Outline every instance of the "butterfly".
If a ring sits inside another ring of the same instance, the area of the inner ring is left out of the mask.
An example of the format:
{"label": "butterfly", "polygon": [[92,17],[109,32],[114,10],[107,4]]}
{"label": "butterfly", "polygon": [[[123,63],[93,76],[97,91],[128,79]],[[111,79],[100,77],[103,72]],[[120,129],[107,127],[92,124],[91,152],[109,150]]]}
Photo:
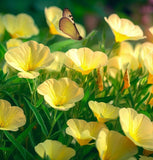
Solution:
{"label": "butterfly", "polygon": [[63,11],[63,17],[60,19],[59,24],[59,29],[64,33],[71,37],[73,39],[77,40],[81,40],[82,38],[77,28],[73,19],[73,17],[69,9],[67,8],[66,7]]}

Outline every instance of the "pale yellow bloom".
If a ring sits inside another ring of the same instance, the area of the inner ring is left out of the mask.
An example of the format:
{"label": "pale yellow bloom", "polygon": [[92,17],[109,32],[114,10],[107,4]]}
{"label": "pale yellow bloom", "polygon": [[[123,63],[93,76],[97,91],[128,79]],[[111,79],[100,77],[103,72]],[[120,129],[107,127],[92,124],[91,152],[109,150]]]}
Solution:
{"label": "pale yellow bloom", "polygon": [[[113,57],[108,60],[107,67],[107,72],[111,77],[116,78],[116,75],[120,72],[118,71],[123,70],[123,67],[121,59],[119,56],[115,56]],[[124,71],[122,71],[124,74],[125,68]]]}
{"label": "pale yellow bloom", "polygon": [[126,136],[137,145],[143,147],[145,149],[149,150],[153,150],[153,125],[150,119],[146,116],[142,114],[138,114],[134,109],[130,108],[121,108],[119,112],[120,122],[123,130]]}
{"label": "pale yellow bloom", "polygon": [[106,22],[107,22],[111,29],[115,37],[115,41],[117,42],[121,42],[127,40],[137,40],[145,38],[143,35],[143,31],[141,29],[138,25],[134,25],[130,20],[124,18],[120,18],[117,14],[113,14],[109,16],[108,19],[106,17],[104,18]]}
{"label": "pale yellow bloom", "polygon": [[131,70],[129,69],[134,70],[138,69],[139,65],[139,63],[137,59],[133,56],[129,54],[122,54],[124,55],[116,56],[115,56],[109,59],[107,65],[107,73],[114,78],[116,78],[117,72],[118,74],[121,70],[122,72],[122,74],[124,74],[126,70],[126,69]]}
{"label": "pale yellow bloom", "polygon": [[34,41],[30,41],[23,43],[19,46],[8,50],[6,54],[5,55],[5,59],[8,64],[14,68],[19,71],[18,76],[21,78],[27,78],[31,79],[35,78],[40,75],[39,74],[38,70],[42,69],[49,66],[52,62],[54,59],[50,52],[49,48],[48,47],[38,43]]}
{"label": "pale yellow bloom", "polygon": [[44,82],[38,86],[37,90],[39,94],[43,95],[45,100],[49,105],[55,109],[60,110],[66,111],[71,108],[75,106],[75,102],[80,101],[84,96],[83,88],[81,88],[73,81],[68,78],[65,77],[58,80],[54,79],[49,79]]}
{"label": "pale yellow bloom", "polygon": [[139,160],[153,160],[153,157],[141,156],[140,156]]}
{"label": "pale yellow bloom", "polygon": [[71,49],[66,52],[66,57],[67,55],[68,59],[66,59],[65,64],[66,66],[75,70],[82,73],[83,74],[88,74],[93,70],[100,67],[105,66],[107,63],[107,55],[105,53],[98,51],[93,52],[91,49],[84,47],[85,48],[75,49]]}
{"label": "pale yellow bloom", "polygon": [[6,43],[7,49],[10,49],[18,46],[22,44],[23,43],[22,40],[18,39],[9,39]]}
{"label": "pale yellow bloom", "polygon": [[[153,75],[153,52],[146,54],[144,60],[144,65],[150,74]],[[151,78],[151,77],[150,76],[150,78]]]}
{"label": "pale yellow bloom", "polygon": [[[70,37],[62,32],[59,28],[59,22],[62,17],[62,15],[63,11],[59,8],[54,6],[47,8],[45,8],[45,14],[46,20],[50,30],[50,33],[54,35],[60,35],[65,37],[69,37],[70,39]],[[76,26],[79,32],[82,37],[85,37],[85,30],[83,26],[79,24],[76,24]]]}
{"label": "pale yellow bloom", "polygon": [[142,44],[140,58],[142,67],[143,66],[145,66],[145,67],[150,74],[153,75],[153,43],[149,42],[146,42]]}
{"label": "pale yellow bloom", "polygon": [[153,43],[149,42],[145,42],[141,45],[141,49],[140,52],[141,50],[140,56],[141,64],[145,63],[144,62],[145,57],[150,53],[152,53],[153,51]]}
{"label": "pale yellow bloom", "polygon": [[119,74],[119,73],[121,70],[123,75],[124,74],[127,68],[130,72],[130,70],[136,70],[140,67],[139,56],[140,51],[140,47],[139,43],[134,49],[133,46],[128,42],[121,42],[118,48],[111,52],[113,53],[110,54],[114,54],[116,55],[112,57],[108,60],[107,69],[107,73],[114,78],[116,78],[116,75]]}
{"label": "pale yellow bloom", "polygon": [[53,64],[52,62],[51,65],[49,65],[46,69],[50,71],[57,71],[57,72],[61,71],[61,70],[66,58],[67,58],[64,52],[56,51],[57,52],[53,52],[52,54],[54,58]]}
{"label": "pale yellow bloom", "polygon": [[1,99],[0,102],[0,130],[4,130],[17,131],[19,127],[22,127],[26,122],[26,118],[23,111],[20,107],[15,106],[11,106],[11,105],[8,101],[4,100]]}
{"label": "pale yellow bloom", "polygon": [[67,145],[63,145],[61,142],[54,140],[50,140],[49,139],[45,140],[43,143],[39,143],[39,144],[35,146],[35,150],[40,157],[45,158],[45,155],[49,157],[52,160],[68,160],[72,158],[76,154],[75,150],[71,148],[66,146]]}
{"label": "pale yellow bloom", "polygon": [[66,128],[66,132],[69,136],[70,135],[75,138],[77,142],[81,145],[87,145],[92,139],[96,139],[100,130],[103,128],[106,128],[105,124],[96,122],[86,122],[85,120],[77,119],[69,119],[67,122],[68,127]]}
{"label": "pale yellow bloom", "polygon": [[7,31],[12,37],[13,38],[28,38],[34,35],[36,35],[40,32],[39,31],[35,24],[34,25],[34,21],[31,16],[27,15],[28,14],[21,13],[16,16],[11,14],[7,14],[4,16],[3,17],[3,23]]}
{"label": "pale yellow bloom", "polygon": [[110,131],[106,129],[102,129],[100,132],[96,141],[96,146],[100,156],[101,160],[127,160],[137,153],[138,152],[137,148],[127,137],[122,135],[118,132],[111,130],[113,131]]}
{"label": "pale yellow bloom", "polygon": [[89,100],[89,104],[88,102],[90,108],[96,117],[99,122],[105,122],[110,120],[117,119],[117,118],[119,114],[119,108],[107,103],[102,102],[90,101]]}

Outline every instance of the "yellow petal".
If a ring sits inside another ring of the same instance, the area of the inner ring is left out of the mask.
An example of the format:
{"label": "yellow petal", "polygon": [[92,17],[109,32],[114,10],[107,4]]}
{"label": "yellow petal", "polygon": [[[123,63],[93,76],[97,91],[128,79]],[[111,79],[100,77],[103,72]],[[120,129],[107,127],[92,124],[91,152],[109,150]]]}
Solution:
{"label": "yellow petal", "polygon": [[56,109],[65,111],[71,108],[75,105],[75,102],[80,101],[84,96],[83,88],[79,88],[77,84],[73,81],[68,78],[62,78],[58,80],[54,79],[51,79],[47,80],[38,86],[37,90],[39,94],[43,95],[46,102],[52,107]]}
{"label": "yellow petal", "polygon": [[138,151],[136,146],[126,137],[122,135],[118,132],[114,131],[110,131],[106,129],[102,129],[100,132],[96,141],[96,146],[99,153],[100,158],[103,160],[126,160],[137,153]]}
{"label": "yellow petal", "polygon": [[121,108],[119,112],[120,122],[123,130],[127,137],[132,140],[135,144],[149,150],[153,150],[153,127],[152,123],[148,117],[142,114],[138,114],[134,109],[130,108]]}
{"label": "yellow petal", "polygon": [[96,117],[99,122],[105,122],[110,120],[115,119],[118,117],[119,112],[119,108],[107,103],[102,102],[90,101],[89,100],[89,104],[88,102],[90,108]]}
{"label": "yellow petal", "polygon": [[86,121],[78,119],[69,119],[67,122],[68,128],[66,128],[66,132],[67,134],[72,136],[77,140],[80,145],[85,145],[89,143],[92,139],[91,134],[90,136],[89,126],[87,125],[88,123]]}
{"label": "yellow petal", "polygon": [[40,32],[39,31],[35,24],[34,23],[34,22],[31,16],[30,16],[26,14],[22,13],[15,16],[10,14],[6,14],[3,18],[3,22],[6,29],[10,34],[13,37],[11,38],[16,38],[20,37],[24,38],[28,38],[34,35],[36,35]]}
{"label": "yellow petal", "polygon": [[99,51],[94,52],[90,49],[85,47],[84,48],[76,49],[70,49],[70,50],[66,52],[66,56],[70,59],[68,59],[65,61],[65,65],[73,69],[82,73],[83,74],[88,74],[93,70],[96,68],[103,66],[105,66],[107,62],[107,57],[104,53]]}
{"label": "yellow petal", "polygon": [[[8,51],[5,55],[5,59],[8,64],[14,68],[23,73],[19,73],[19,77],[26,78],[28,78],[28,74],[30,79],[31,77],[32,79],[32,73],[34,78],[39,75],[38,70],[48,67],[52,62],[54,59],[54,57],[52,56],[48,47],[38,43],[34,41],[30,41],[23,43],[19,46],[8,50]],[[28,72],[30,73],[27,73]]]}
{"label": "yellow petal", "polygon": [[73,148],[67,147],[67,146],[62,144],[61,142],[54,140],[47,140],[49,139],[45,140],[43,143],[39,143],[36,147],[35,145],[35,150],[39,155],[40,157],[44,158],[45,155],[49,156],[50,159],[55,160],[68,160],[72,158],[75,154],[75,150],[71,149]]}
{"label": "yellow petal", "polygon": [[57,72],[61,71],[63,65],[66,58],[66,56],[64,52],[56,51],[58,52],[53,52],[52,54],[54,58],[53,64],[52,62],[46,69],[50,71],[57,71]]}
{"label": "yellow petal", "polygon": [[140,27],[136,25],[134,25],[131,21],[127,19],[121,18],[116,14],[113,14],[109,16],[108,19],[106,17],[104,18],[105,20],[111,28],[113,33],[114,33],[116,43],[117,42],[121,42],[127,40],[137,40],[145,38],[143,35],[143,33]]}
{"label": "yellow petal", "polygon": [[22,109],[16,106],[11,106],[11,105],[8,101],[4,100],[1,99],[0,102],[0,129],[3,130],[17,131],[19,127],[23,126],[26,122],[26,118]]}
{"label": "yellow petal", "polygon": [[6,44],[8,50],[9,49],[10,49],[18,46],[22,44],[23,42],[19,39],[9,39]]}

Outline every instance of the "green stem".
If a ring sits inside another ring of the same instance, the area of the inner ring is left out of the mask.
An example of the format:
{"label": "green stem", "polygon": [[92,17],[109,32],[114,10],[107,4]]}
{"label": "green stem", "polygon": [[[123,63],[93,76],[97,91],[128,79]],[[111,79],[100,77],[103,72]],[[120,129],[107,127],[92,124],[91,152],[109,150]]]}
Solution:
{"label": "green stem", "polygon": [[56,121],[57,114],[57,110],[55,110],[52,124],[51,123],[51,127],[49,133],[47,137],[48,139],[50,137],[53,129],[55,125],[57,120]]}

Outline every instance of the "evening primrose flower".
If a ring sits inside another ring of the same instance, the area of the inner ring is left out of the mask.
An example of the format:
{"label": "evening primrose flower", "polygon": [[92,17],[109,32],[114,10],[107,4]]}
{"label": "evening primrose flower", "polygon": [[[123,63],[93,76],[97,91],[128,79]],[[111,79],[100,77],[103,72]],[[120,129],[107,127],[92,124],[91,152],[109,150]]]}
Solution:
{"label": "evening primrose flower", "polygon": [[139,68],[140,64],[139,59],[140,47],[139,43],[134,49],[130,42],[121,42],[118,48],[114,50],[113,50],[111,54],[116,56],[109,58],[107,65],[107,72],[111,77],[116,78],[116,76],[121,70],[123,75],[125,73],[126,69],[131,70],[137,70]]}
{"label": "evening primrose flower", "polygon": [[105,53],[98,51],[93,52],[91,49],[84,47],[85,48],[75,49],[71,49],[66,52],[66,56],[68,57],[65,62],[65,64],[66,66],[75,70],[82,73],[83,75],[87,75],[88,74],[93,70],[100,67],[105,66],[107,62],[107,55]]}
{"label": "evening primrose flower", "polygon": [[3,23],[7,31],[11,36],[13,38],[29,38],[34,35],[36,35],[40,32],[39,31],[35,24],[34,25],[34,21],[31,16],[30,16],[26,14],[22,13],[15,16],[11,14],[7,14],[3,16]]}
{"label": "evening primrose flower", "polygon": [[35,78],[40,75],[39,74],[38,70],[42,69],[50,65],[54,59],[50,52],[49,48],[48,47],[38,43],[34,41],[30,41],[23,43],[19,46],[8,50],[6,54],[5,55],[5,59],[7,63],[15,69],[19,71],[18,76],[21,78],[26,78],[31,79]]}
{"label": "evening primrose flower", "polygon": [[113,14],[108,17],[109,18],[104,17],[105,21],[107,22],[111,29],[115,37],[115,41],[117,42],[121,42],[127,40],[137,40],[145,38],[143,35],[143,31],[141,29],[138,25],[134,25],[130,20],[124,18],[120,18],[117,14]]}
{"label": "evening primrose flower", "polygon": [[14,39],[16,38],[12,39],[9,39],[6,43],[7,49],[10,49],[18,46],[22,44],[23,43],[22,40],[18,39]]}
{"label": "evening primrose flower", "polygon": [[66,128],[66,132],[69,136],[70,135],[75,138],[78,143],[82,146],[83,145],[87,145],[92,139],[96,139],[100,130],[103,128],[106,128],[105,124],[96,122],[86,122],[85,120],[77,119],[69,119],[67,122],[68,127]]}
{"label": "evening primrose flower", "polygon": [[46,69],[50,71],[57,71],[57,72],[61,71],[61,70],[66,58],[67,58],[64,52],[56,51],[57,52],[53,52],[52,55],[54,58],[54,60]]}
{"label": "evening primrose flower", "polygon": [[76,154],[75,150],[71,148],[66,146],[67,145],[63,145],[61,142],[54,140],[50,140],[49,139],[45,140],[43,143],[39,143],[39,144],[35,146],[35,150],[40,157],[45,158],[45,156],[47,156],[52,160],[68,160],[72,158]]}
{"label": "evening primrose flower", "polygon": [[138,114],[134,109],[130,108],[122,108],[121,110],[120,108],[119,114],[121,126],[126,136],[137,145],[144,148],[145,149],[149,150],[153,150],[153,125],[150,119],[146,116],[142,114]]}
{"label": "evening primrose flower", "polygon": [[37,90],[39,94],[43,95],[45,100],[49,105],[55,109],[60,110],[66,111],[71,108],[75,106],[75,102],[80,101],[84,96],[83,88],[80,88],[77,84],[77,83],[68,78],[65,77],[58,80],[54,79],[49,79],[44,82],[38,86]]}
{"label": "evening primrose flower", "polygon": [[16,106],[11,106],[11,105],[8,101],[0,99],[0,130],[6,130],[13,131],[17,131],[19,127],[24,126],[26,122],[26,118],[22,109]]}
{"label": "evening primrose flower", "polygon": [[[54,35],[58,35],[70,38],[70,37],[62,32],[59,28],[59,22],[62,17],[63,12],[60,8],[53,6],[52,7],[46,8],[45,9],[45,14],[46,20],[50,30],[50,33]],[[79,24],[76,23],[76,26],[81,36],[81,37],[85,37],[85,30],[83,26]]]}
{"label": "evening primrose flower", "polygon": [[152,80],[153,76],[153,61],[152,63],[153,57],[153,43],[149,42],[146,42],[142,44],[141,52],[140,56],[142,64],[143,64],[149,73],[150,74],[148,80],[149,84]]}
{"label": "evening primrose flower", "polygon": [[107,130],[109,129],[102,129],[100,132],[96,141],[96,146],[99,153],[99,158],[100,156],[101,160],[127,160],[137,153],[138,152],[137,148],[134,144],[134,143],[130,141],[127,137],[122,135],[118,132],[112,130],[112,131]]}
{"label": "evening primrose flower", "polygon": [[89,100],[89,104],[88,102],[90,108],[96,117],[99,122],[105,122],[113,119],[117,119],[117,118],[119,114],[119,108],[107,103],[102,102],[90,101]]}

